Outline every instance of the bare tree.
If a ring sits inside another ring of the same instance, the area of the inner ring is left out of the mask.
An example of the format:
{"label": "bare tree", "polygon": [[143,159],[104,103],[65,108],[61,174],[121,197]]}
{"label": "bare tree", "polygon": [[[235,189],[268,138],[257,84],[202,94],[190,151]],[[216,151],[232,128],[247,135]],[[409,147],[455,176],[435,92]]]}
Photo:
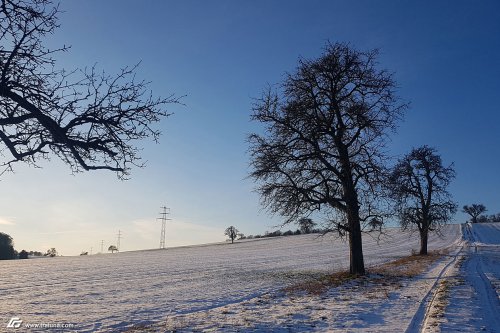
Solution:
{"label": "bare tree", "polygon": [[439,230],[441,226],[450,221],[458,206],[452,201],[451,196],[447,189],[450,183],[455,178],[455,172],[452,165],[447,167],[443,166],[441,158],[433,147],[424,146],[415,149],[398,161],[391,174],[389,183],[391,194],[396,203],[396,208],[401,226],[405,229],[417,228],[420,236],[420,254],[426,256],[429,232]]}
{"label": "bare tree", "polygon": [[157,142],[160,132],[152,128],[152,124],[169,115],[164,108],[166,104],[179,102],[172,96],[165,98],[154,98],[148,90],[148,82],[135,80],[136,66],[123,68],[118,74],[113,76],[99,71],[95,67],[69,71],[58,69],[55,56],[70,50],[66,46],[56,49],[46,48],[43,40],[57,29],[59,8],[49,0],[26,1],[22,0],[0,0],[0,148],[6,160],[0,164],[10,171],[14,162],[21,161],[35,165],[38,158],[49,158],[51,152],[68,164],[73,171],[105,169],[115,171],[121,179],[126,177],[131,166],[142,166],[138,150],[132,143],[137,140],[151,138]]}
{"label": "bare tree", "polygon": [[46,253],[45,252],[44,256],[53,257],[57,256],[58,253],[56,249],[55,248],[52,248],[48,249]]}
{"label": "bare tree", "polygon": [[465,205],[463,207],[463,212],[471,216],[471,221],[472,223],[476,223],[478,222],[478,218],[479,216],[487,211],[486,207],[482,204],[472,204],[471,206]]}
{"label": "bare tree", "polygon": [[324,54],[317,60],[300,59],[296,72],[287,75],[283,83],[275,89],[269,88],[254,105],[252,119],[266,125],[263,134],[253,134],[249,137],[252,169],[251,175],[259,184],[257,189],[264,207],[271,213],[286,217],[285,223],[292,223],[300,217],[319,210],[328,216],[340,215],[341,219],[331,220],[335,230],[342,234],[348,234],[350,250],[350,273],[355,274],[365,274],[362,246],[361,224],[377,214],[375,197],[384,161],[383,150],[387,132],[393,129],[406,105],[401,103],[395,95],[395,83],[390,73],[377,69],[377,51],[360,52],[345,43],[327,44]]}
{"label": "bare tree", "polygon": [[234,226],[230,226],[225,230],[224,234],[228,236],[231,241],[231,243],[234,243],[234,238],[235,240],[239,232]]}
{"label": "bare tree", "polygon": [[302,234],[307,234],[311,233],[313,229],[316,224],[311,218],[307,218],[303,217],[298,220],[299,228]]}
{"label": "bare tree", "polygon": [[383,221],[377,218],[378,217],[372,217],[368,223],[368,225],[370,229],[370,231],[374,231],[376,230],[381,231],[383,225]]}

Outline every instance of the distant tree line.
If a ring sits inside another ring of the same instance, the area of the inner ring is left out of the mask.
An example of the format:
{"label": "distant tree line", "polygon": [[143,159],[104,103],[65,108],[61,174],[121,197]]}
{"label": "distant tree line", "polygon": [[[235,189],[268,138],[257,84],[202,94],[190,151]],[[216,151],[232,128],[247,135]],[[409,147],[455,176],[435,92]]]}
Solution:
{"label": "distant tree line", "polygon": [[0,232],[0,260],[3,260],[14,259],[16,255],[15,252],[13,245],[13,240],[11,236],[2,232]]}
{"label": "distant tree line", "polygon": [[53,257],[57,255],[57,252],[55,248],[50,248],[44,255],[42,252],[36,251],[31,250],[31,251],[22,250],[19,252],[14,249],[14,243],[12,237],[6,233],[0,232],[0,260],[23,259],[27,259],[31,256],[46,256]]}
{"label": "distant tree line", "polygon": [[224,234],[228,236],[233,244],[235,239],[241,240],[246,239],[253,239],[273,237],[286,236],[306,234],[315,233],[325,233],[329,231],[324,229],[316,228],[314,227],[317,225],[311,218],[301,217],[297,222],[299,227],[296,231],[288,230],[283,232],[279,229],[274,231],[267,231],[262,235],[259,234],[255,235],[250,235],[246,236],[233,226],[228,227],[225,231]]}
{"label": "distant tree line", "polygon": [[500,213],[496,213],[498,214],[486,215],[482,215],[478,217],[477,222],[478,223],[496,223],[500,222]]}
{"label": "distant tree line", "polygon": [[[255,235],[247,235],[249,236],[241,235],[243,236],[237,239],[251,239],[266,238],[271,237],[288,236],[299,235],[306,234],[306,233],[301,231],[300,229],[296,229],[295,231],[291,230],[283,231],[279,230],[271,231],[267,231],[262,235],[259,234]],[[321,229],[311,229],[307,234],[311,234],[315,233],[318,234],[323,233],[327,230]]]}

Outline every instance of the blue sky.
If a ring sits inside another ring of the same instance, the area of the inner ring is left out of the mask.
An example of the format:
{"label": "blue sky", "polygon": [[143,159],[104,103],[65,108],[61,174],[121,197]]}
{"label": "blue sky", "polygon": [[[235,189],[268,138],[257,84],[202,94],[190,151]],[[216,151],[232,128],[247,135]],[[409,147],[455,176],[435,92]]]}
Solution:
{"label": "blue sky", "polygon": [[[249,121],[252,99],[258,97],[266,85],[280,82],[285,72],[294,70],[299,57],[311,58],[318,57],[327,41],[349,42],[358,49],[380,48],[380,66],[394,72],[401,97],[410,102],[411,106],[390,145],[393,155],[406,153],[413,147],[425,144],[437,147],[446,163],[454,162],[458,175],[450,189],[459,205],[482,202],[494,213],[500,212],[500,179],[497,173],[500,163],[500,112],[497,100],[500,90],[500,3],[496,1],[143,1],[71,1],[61,3],[60,28],[47,42],[49,46],[72,45],[70,52],[59,55],[59,65],[68,69],[94,65],[111,73],[141,61],[137,76],[152,82],[151,87],[155,95],[184,95],[184,105],[170,108],[175,114],[160,124],[163,134],[160,144],[140,142],[147,168],[132,170],[132,180],[121,182],[110,172],[94,172],[71,175],[69,168],[55,158],[36,169],[17,164],[13,173],[3,175],[0,184],[4,194],[0,198],[0,229],[14,237],[16,249],[44,250],[55,246],[63,255],[74,255],[83,250],[98,252],[103,239],[106,247],[115,243],[118,230],[123,232],[122,250],[153,248],[159,246],[160,224],[157,220],[162,204],[170,207],[172,220],[167,227],[167,246],[222,241],[224,228],[232,224],[245,234],[262,233],[280,222],[279,218],[271,218],[261,210],[248,173],[247,134],[260,128]],[[465,221],[465,216],[461,212],[455,216],[457,222]]]}

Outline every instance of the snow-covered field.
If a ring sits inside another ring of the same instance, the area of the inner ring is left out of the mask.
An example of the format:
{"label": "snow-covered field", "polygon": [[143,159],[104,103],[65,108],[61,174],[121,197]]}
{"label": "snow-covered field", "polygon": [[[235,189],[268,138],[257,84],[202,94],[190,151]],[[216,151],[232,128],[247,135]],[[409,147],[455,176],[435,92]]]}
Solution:
{"label": "snow-covered field", "polygon": [[[0,330],[10,330],[5,328],[11,317],[18,317],[26,324],[47,323],[76,324],[74,331],[84,332],[124,330],[137,324],[162,323],[170,318],[198,313],[205,313],[232,306],[236,308],[255,302],[259,303],[271,293],[314,273],[337,271],[348,268],[348,248],[346,243],[330,236],[304,235],[244,241],[233,244],[222,244],[77,257],[62,257],[31,260],[0,261]],[[411,235],[395,230],[388,230],[379,241],[369,235],[364,236],[365,260],[368,266],[409,255],[412,249],[418,249],[418,234]],[[484,274],[492,276],[491,281],[499,282],[498,246],[500,240],[498,236],[491,236],[491,230],[480,230],[473,227],[478,243],[478,253],[494,249],[492,257],[481,261]],[[456,248],[460,242],[461,230],[459,225],[450,225],[444,232],[444,238],[431,237],[429,249]],[[405,311],[402,302],[396,309],[384,308],[394,311]],[[415,301],[408,294],[408,301],[419,304],[419,300]],[[301,320],[305,314],[297,314],[296,320]],[[357,302],[357,306],[362,310],[367,308]]]}

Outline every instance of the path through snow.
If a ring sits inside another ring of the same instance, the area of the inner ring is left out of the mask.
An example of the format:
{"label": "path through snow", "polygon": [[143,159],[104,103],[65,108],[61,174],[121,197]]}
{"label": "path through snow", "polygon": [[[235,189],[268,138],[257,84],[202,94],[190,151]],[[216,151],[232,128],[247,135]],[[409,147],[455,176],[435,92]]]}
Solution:
{"label": "path through snow", "polygon": [[500,332],[500,223],[493,224],[467,224],[465,231],[467,245],[461,265],[455,271],[454,280],[450,289],[448,303],[443,320],[440,326],[443,332]]}

